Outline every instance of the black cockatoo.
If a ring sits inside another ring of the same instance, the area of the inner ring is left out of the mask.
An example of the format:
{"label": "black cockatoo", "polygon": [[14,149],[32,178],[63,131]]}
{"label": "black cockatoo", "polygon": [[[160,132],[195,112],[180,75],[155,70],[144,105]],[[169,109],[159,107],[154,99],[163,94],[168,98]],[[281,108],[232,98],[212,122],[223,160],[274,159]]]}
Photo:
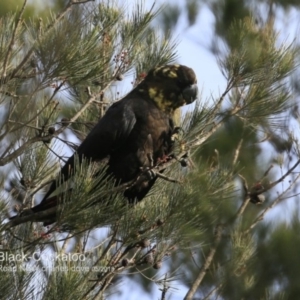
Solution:
{"label": "black cockatoo", "polygon": [[[40,204],[31,208],[31,212],[35,214],[56,206],[58,202],[58,196],[50,195],[56,190],[58,183],[69,179],[74,170],[75,154],[80,162],[84,158],[89,161],[100,161],[106,159],[108,162],[107,175],[114,177],[116,183],[121,184],[132,181],[138,177],[143,169],[153,167],[170,154],[172,150],[174,127],[173,115],[176,109],[186,104],[192,103],[197,97],[198,90],[196,76],[192,69],[184,65],[174,64],[159,67],[152,69],[143,80],[128,94],[121,100],[113,104],[90,132],[74,154],[68,160],[60,172],[61,181],[53,181],[49,189]],[[123,195],[131,202],[139,201],[144,198],[155,182],[156,178],[154,176],[141,184],[137,183],[126,190]],[[55,222],[56,215],[51,215],[44,219],[32,218],[36,220],[43,221],[45,225]]]}

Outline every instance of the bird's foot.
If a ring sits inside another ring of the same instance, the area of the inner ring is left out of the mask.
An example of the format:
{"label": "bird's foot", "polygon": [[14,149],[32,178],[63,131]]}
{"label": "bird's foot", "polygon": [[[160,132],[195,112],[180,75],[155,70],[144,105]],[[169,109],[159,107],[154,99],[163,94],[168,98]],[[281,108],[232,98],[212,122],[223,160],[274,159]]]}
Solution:
{"label": "bird's foot", "polygon": [[172,160],[174,156],[172,155],[163,155],[163,156],[157,159],[157,165],[163,164],[171,160],[171,158]]}
{"label": "bird's foot", "polygon": [[144,170],[144,175],[148,180],[152,180],[156,178],[157,176],[156,172],[152,169],[147,168],[147,169]]}

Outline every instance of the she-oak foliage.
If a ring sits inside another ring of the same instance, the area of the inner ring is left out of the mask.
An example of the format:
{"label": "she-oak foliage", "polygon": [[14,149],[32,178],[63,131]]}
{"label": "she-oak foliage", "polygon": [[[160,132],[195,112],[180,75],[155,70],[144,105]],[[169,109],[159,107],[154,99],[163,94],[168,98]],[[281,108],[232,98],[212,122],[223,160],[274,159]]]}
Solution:
{"label": "she-oak foliage", "polygon": [[[158,13],[154,8],[147,10],[140,4],[135,4],[130,13],[116,3],[71,0],[60,12],[38,20],[25,20],[26,4],[14,14],[1,16],[0,39],[0,60],[1,150],[2,186],[0,214],[2,222],[0,243],[1,257],[0,296],[4,299],[103,299],[118,291],[129,292],[119,283],[120,279],[132,278],[143,283],[146,289],[151,281],[161,286],[162,296],[172,293],[173,280],[180,280],[190,289],[185,299],[193,299],[194,294],[203,297],[214,289],[227,299],[238,299],[251,294],[259,283],[256,271],[257,253],[254,236],[256,226],[270,208],[284,197],[291,196],[291,187],[296,185],[298,176],[293,173],[300,162],[291,160],[280,176],[269,171],[267,164],[243,172],[247,160],[256,161],[259,151],[257,131],[271,133],[291,104],[287,78],[293,69],[295,52],[292,46],[275,45],[276,35],[269,25],[259,26],[249,17],[231,24],[230,31],[236,42],[219,61],[228,85],[218,98],[205,100],[200,98],[196,105],[179,120],[180,128],[175,143],[174,157],[163,165],[165,171],[152,190],[151,195],[135,206],[125,206],[119,189],[113,188],[113,182],[97,185],[102,176],[94,177],[95,172],[104,171],[105,165],[78,164],[72,187],[76,189],[71,203],[66,201],[60,214],[64,221],[50,227],[43,227],[38,223],[28,223],[13,227],[8,226],[8,217],[25,208],[33,206],[45,191],[48,183],[54,179],[60,167],[103,114],[108,106],[120,99],[118,82],[128,75],[133,75],[132,85],[136,86],[152,67],[173,63],[176,59],[176,44],[150,25]],[[271,189],[289,175],[290,183],[277,196]],[[223,139],[225,144],[233,143],[233,147],[214,148],[215,142]],[[88,205],[105,194],[108,203]],[[296,142],[292,140],[291,153],[298,154]],[[249,202],[261,203],[264,195],[267,199],[259,208]],[[265,284],[270,294],[274,282]],[[78,209],[77,202],[87,206],[84,210]],[[228,135],[230,127],[235,129],[235,135]]]}

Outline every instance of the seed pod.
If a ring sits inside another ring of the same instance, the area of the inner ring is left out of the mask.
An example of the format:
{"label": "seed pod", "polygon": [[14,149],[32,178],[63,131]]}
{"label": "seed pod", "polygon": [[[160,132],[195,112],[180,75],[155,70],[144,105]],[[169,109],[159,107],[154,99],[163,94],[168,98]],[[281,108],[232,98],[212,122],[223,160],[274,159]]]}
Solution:
{"label": "seed pod", "polygon": [[129,260],[126,258],[125,258],[121,261],[121,265],[124,267],[128,266],[129,264]]}
{"label": "seed pod", "polygon": [[258,194],[260,195],[251,195],[250,198],[250,202],[254,203],[255,204],[262,204],[265,200],[265,196],[262,194]]}
{"label": "seed pod", "polygon": [[144,262],[148,264],[153,264],[154,260],[153,254],[151,253],[150,253],[146,255],[144,259]]}
{"label": "seed pod", "polygon": [[116,76],[116,80],[121,81],[125,78],[124,77],[122,74],[117,74]]}
{"label": "seed pod", "polygon": [[54,134],[55,132],[55,128],[53,127],[49,127],[48,130],[49,135],[50,134]]}
{"label": "seed pod", "polygon": [[69,119],[65,118],[62,118],[61,120],[61,124],[62,126],[66,126],[69,125]]}
{"label": "seed pod", "polygon": [[144,239],[140,241],[139,244],[140,247],[143,248],[149,247],[151,243],[150,244],[150,240],[146,239]]}
{"label": "seed pod", "polygon": [[164,224],[164,220],[160,219],[159,218],[156,222],[157,227],[158,226],[162,226]]}
{"label": "seed pod", "polygon": [[157,261],[153,266],[154,269],[160,269],[162,266],[162,261]]}

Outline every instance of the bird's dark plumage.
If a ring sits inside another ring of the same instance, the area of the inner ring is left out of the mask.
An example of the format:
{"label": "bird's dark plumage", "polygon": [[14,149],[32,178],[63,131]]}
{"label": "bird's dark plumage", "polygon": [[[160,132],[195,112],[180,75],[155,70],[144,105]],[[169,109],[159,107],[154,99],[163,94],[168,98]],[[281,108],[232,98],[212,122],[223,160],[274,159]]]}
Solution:
{"label": "bird's dark plumage", "polygon": [[[116,182],[125,183],[137,178],[143,168],[152,167],[172,151],[172,135],[174,130],[173,117],[174,110],[195,100],[197,96],[196,76],[193,70],[185,66],[176,64],[163,66],[151,70],[142,82],[126,96],[121,100],[115,103],[109,108],[104,116],[91,131],[76,151],[79,161],[83,158],[93,161],[100,161],[108,157],[108,166],[107,173],[114,176]],[[130,202],[139,201],[145,196],[155,182],[155,178],[151,178],[141,186],[135,185],[125,191],[124,195]],[[51,194],[57,187],[58,182],[54,181],[41,203],[31,209],[35,213],[56,205]],[[71,175],[76,156],[72,155],[61,170],[61,179],[66,180]]]}

